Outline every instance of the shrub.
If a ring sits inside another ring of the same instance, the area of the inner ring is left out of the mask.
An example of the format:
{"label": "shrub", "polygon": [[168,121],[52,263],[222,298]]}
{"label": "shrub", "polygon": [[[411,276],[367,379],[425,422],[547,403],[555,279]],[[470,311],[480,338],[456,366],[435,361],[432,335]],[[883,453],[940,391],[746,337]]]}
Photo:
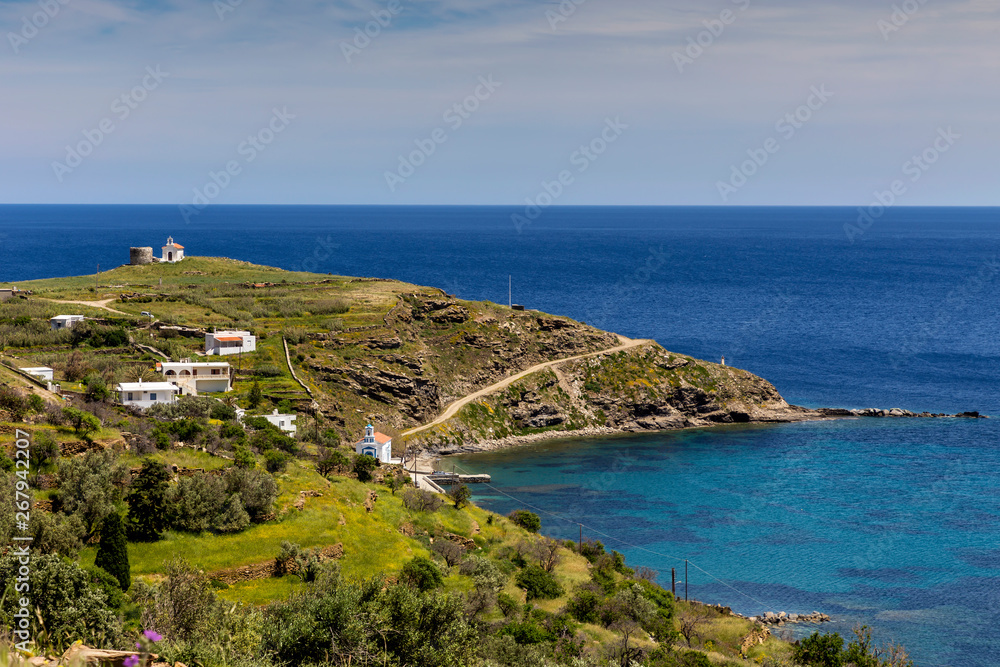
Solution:
{"label": "shrub", "polygon": [[32,393],[28,398],[28,406],[31,411],[35,413],[41,413],[45,411],[46,405],[44,399],[37,394]]}
{"label": "shrub", "polygon": [[106,571],[116,579],[123,591],[127,591],[131,585],[130,570],[126,539],[121,519],[117,512],[113,512],[104,519],[101,530],[100,542],[95,561],[96,566]]}
{"label": "shrub", "polygon": [[242,469],[251,470],[256,467],[256,459],[253,453],[244,445],[238,443],[233,447],[234,459],[234,466]]}
{"label": "shrub", "polygon": [[[281,367],[274,364],[261,364],[253,369],[252,374],[256,377],[261,378],[272,378],[281,376],[285,373]],[[255,386],[259,386],[255,380]]]}
{"label": "shrub", "polygon": [[372,480],[372,473],[379,464],[378,459],[368,455],[359,455],[354,458],[353,470],[357,475],[359,481],[364,482],[368,482]]}
{"label": "shrub", "polygon": [[60,447],[54,436],[49,431],[40,429],[34,432],[30,449],[30,456],[32,464],[36,469],[45,467],[49,464],[57,461],[60,454]]}
{"label": "shrub", "polygon": [[246,438],[246,432],[238,423],[225,423],[220,428],[219,435],[224,438],[243,440]]}
{"label": "shrub", "polygon": [[511,617],[520,610],[521,606],[520,602],[516,598],[506,593],[502,592],[497,595],[497,605],[503,615],[507,618]]}
{"label": "shrub", "polygon": [[529,565],[520,571],[516,578],[517,585],[526,591],[528,600],[539,599],[555,599],[562,595],[563,589],[552,574],[535,565]]}
{"label": "shrub", "polygon": [[36,511],[31,513],[29,525],[29,531],[32,538],[32,550],[40,553],[60,555],[67,558],[75,560],[81,551],[88,536],[87,530],[81,518],[76,515],[68,516],[57,513],[49,513]]}
{"label": "shrub", "polygon": [[599,557],[605,555],[605,550],[603,544],[599,541],[588,540],[583,541],[580,550],[580,554],[586,558],[592,564],[596,562]]}
{"label": "shrub", "polygon": [[263,397],[263,393],[258,380],[255,378],[248,395],[248,404],[251,409],[254,409],[258,407],[262,401]]}
{"label": "shrub", "polygon": [[93,374],[86,377],[83,382],[86,388],[85,395],[87,400],[93,402],[101,402],[106,400],[112,395],[104,379],[98,375]]}
{"label": "shrub", "polygon": [[512,522],[530,532],[537,533],[541,527],[541,521],[537,514],[526,510],[513,510],[508,516]]}
{"label": "shrub", "polygon": [[597,623],[599,619],[599,609],[604,600],[604,596],[593,589],[589,587],[581,587],[571,599],[567,603],[567,610],[573,618],[583,623]]}
{"label": "shrub", "polygon": [[287,467],[290,455],[284,452],[271,449],[265,452],[263,456],[266,470],[272,474],[284,472]]}
{"label": "shrub", "polygon": [[[78,565],[55,555],[33,555],[28,580],[32,600],[40,620],[33,615],[28,619],[30,635],[37,638],[44,633],[56,652],[62,652],[73,642],[79,640],[90,645],[117,644],[122,627],[104,592],[91,584],[87,573]],[[0,558],[0,580],[11,583],[15,580],[20,566],[17,555],[9,554]],[[7,618],[12,618],[18,604],[18,595],[8,595],[1,598],[0,603]]]}
{"label": "shrub", "polygon": [[[235,408],[218,401],[214,401],[209,415],[211,419],[215,419],[226,422],[231,422],[236,419],[236,412]],[[237,426],[234,424],[227,424],[224,426]]]}
{"label": "shrub", "polygon": [[413,511],[428,512],[434,512],[442,506],[444,502],[439,496],[427,490],[421,489],[407,489],[402,496],[403,503],[406,508]]}
{"label": "shrub", "polygon": [[243,504],[239,493],[236,493],[229,497],[218,516],[215,522],[215,529],[222,533],[236,533],[245,530],[251,523],[250,518]]}
{"label": "shrub", "polygon": [[225,615],[225,610],[217,598],[207,577],[183,560],[177,558],[167,563],[164,581],[154,588],[137,583],[133,596],[137,604],[143,609],[142,624],[148,628],[152,628],[176,642],[196,642],[209,638],[214,644],[219,638],[219,622]]}
{"label": "shrub", "polygon": [[812,635],[799,641],[793,649],[793,659],[796,664],[812,667],[840,667],[843,663],[843,638],[838,634],[821,634],[815,631]]}
{"label": "shrub", "polygon": [[174,529],[195,533],[199,533],[207,530],[215,525],[215,521],[226,500],[225,485],[221,479],[204,473],[198,473],[193,476],[180,478],[176,486],[171,489],[168,497],[169,523]]}
{"label": "shrub", "polygon": [[444,582],[442,573],[434,562],[418,555],[403,565],[400,579],[423,593],[427,591],[443,586]]}
{"label": "shrub", "polygon": [[264,520],[271,514],[278,491],[277,484],[270,475],[262,471],[236,467],[232,467],[227,469],[223,478],[227,494],[240,494],[241,501],[250,518],[254,522],[260,522]]}

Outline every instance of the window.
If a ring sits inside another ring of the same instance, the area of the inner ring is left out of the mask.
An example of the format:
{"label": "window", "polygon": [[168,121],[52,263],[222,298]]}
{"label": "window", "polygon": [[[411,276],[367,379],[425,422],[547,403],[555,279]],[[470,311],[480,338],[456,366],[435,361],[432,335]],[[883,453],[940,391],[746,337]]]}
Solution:
{"label": "window", "polygon": [[127,399],[128,401],[132,401],[133,399],[133,394],[132,392],[128,392],[127,395]]}
{"label": "window", "polygon": [[157,400],[157,394],[155,393],[150,393],[149,396],[149,400],[152,401],[153,401]]}
{"label": "window", "polygon": [[213,369],[212,370],[212,375],[220,375],[222,370],[215,368]]}

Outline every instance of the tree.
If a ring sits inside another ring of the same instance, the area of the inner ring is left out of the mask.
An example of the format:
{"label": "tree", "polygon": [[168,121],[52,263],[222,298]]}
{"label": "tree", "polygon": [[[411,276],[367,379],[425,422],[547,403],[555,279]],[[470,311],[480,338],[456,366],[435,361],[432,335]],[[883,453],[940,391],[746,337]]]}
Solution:
{"label": "tree", "polygon": [[691,649],[693,640],[700,637],[701,630],[709,621],[709,612],[704,608],[696,605],[692,605],[682,611],[678,620],[678,630],[685,640]]}
{"label": "tree", "polygon": [[454,505],[455,509],[460,509],[468,504],[471,497],[471,493],[467,485],[461,484],[451,488],[448,494]]}
{"label": "tree", "polygon": [[389,488],[392,494],[395,495],[396,491],[411,482],[409,474],[401,470],[396,470],[385,476],[383,481]]}
{"label": "tree", "polygon": [[372,480],[372,472],[379,464],[378,459],[368,455],[357,455],[354,460],[353,470],[357,475],[359,481],[364,482],[368,482]]}
{"label": "tree", "polygon": [[414,488],[405,490],[402,496],[403,503],[406,508],[413,511],[428,512],[435,512],[445,503],[439,496],[428,490]]}
{"label": "tree", "polygon": [[131,585],[130,569],[125,532],[123,528],[121,518],[116,511],[105,518],[101,528],[100,543],[94,564],[111,574],[118,582],[122,590],[127,591]]}
{"label": "tree", "polygon": [[110,397],[111,393],[104,379],[100,375],[92,374],[87,377],[84,381],[86,388],[85,395],[88,401],[97,402],[101,402],[106,400]]}
{"label": "tree", "polygon": [[58,474],[59,490],[57,498],[58,509],[66,514],[78,515],[86,527],[88,533],[92,533],[111,512],[115,511],[115,507],[122,499],[122,491],[128,476],[128,470],[124,463],[119,460],[114,452],[109,450],[98,452],[89,452],[82,458],[65,459],[60,462]]}
{"label": "tree", "polygon": [[65,417],[73,427],[76,433],[86,438],[92,433],[100,430],[101,426],[100,420],[94,415],[79,409],[67,406],[63,408],[63,413]]}
{"label": "tree", "polygon": [[541,527],[541,521],[537,514],[527,510],[519,509],[511,512],[508,517],[512,522],[530,532],[537,533]]}
{"label": "tree", "polygon": [[278,493],[277,484],[272,476],[260,470],[232,467],[227,469],[223,477],[226,494],[239,494],[243,506],[253,522],[261,522],[265,520],[271,515],[274,503]]}
{"label": "tree", "polygon": [[166,516],[167,512],[167,496],[169,488],[170,474],[165,464],[146,458],[139,473],[133,481],[127,499],[128,506],[127,531],[129,538],[135,541],[151,542],[159,540],[167,526]]}
{"label": "tree", "polygon": [[323,476],[326,477],[335,472],[347,470],[350,466],[350,461],[346,455],[339,451],[328,448],[321,448],[316,465],[317,472]]}
{"label": "tree", "polygon": [[194,533],[199,533],[215,526],[216,520],[224,506],[227,496],[224,483],[220,478],[203,473],[199,473],[191,477],[182,477],[170,491],[168,504],[170,525],[175,529]]}
{"label": "tree", "polygon": [[440,555],[448,566],[451,567],[460,563],[466,553],[465,548],[458,544],[442,537],[437,539],[431,546],[432,551]]}
{"label": "tree", "polygon": [[263,397],[262,390],[260,386],[259,381],[255,379],[249,392],[248,399],[250,409],[255,409],[261,404]]}

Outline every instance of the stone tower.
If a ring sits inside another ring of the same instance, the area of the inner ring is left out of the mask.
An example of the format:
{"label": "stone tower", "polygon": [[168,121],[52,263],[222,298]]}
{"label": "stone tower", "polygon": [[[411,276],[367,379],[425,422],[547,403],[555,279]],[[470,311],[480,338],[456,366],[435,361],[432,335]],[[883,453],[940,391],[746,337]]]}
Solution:
{"label": "stone tower", "polygon": [[153,263],[153,251],[152,247],[132,247],[130,250],[130,265],[144,265]]}

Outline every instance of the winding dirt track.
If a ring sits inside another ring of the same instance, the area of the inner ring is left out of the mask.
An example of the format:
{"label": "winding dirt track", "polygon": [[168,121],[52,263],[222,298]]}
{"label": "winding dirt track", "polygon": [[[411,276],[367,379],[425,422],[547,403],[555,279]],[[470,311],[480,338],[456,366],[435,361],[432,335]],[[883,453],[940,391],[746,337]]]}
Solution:
{"label": "winding dirt track", "polygon": [[131,316],[132,314],[110,308],[108,304],[117,300],[115,298],[105,299],[106,300],[92,301],[60,300],[48,299],[47,300],[54,303],[80,305],[107,310],[114,313]]}
{"label": "winding dirt track", "polygon": [[648,339],[629,339],[619,335],[618,337],[622,344],[618,346],[595,352],[559,359],[538,364],[478,391],[468,395],[451,403],[440,416],[427,424],[407,430],[402,433],[403,437],[412,435],[442,423],[455,416],[460,409],[469,403],[506,387],[515,382],[535,372],[571,361],[625,350],[656,342]]}

